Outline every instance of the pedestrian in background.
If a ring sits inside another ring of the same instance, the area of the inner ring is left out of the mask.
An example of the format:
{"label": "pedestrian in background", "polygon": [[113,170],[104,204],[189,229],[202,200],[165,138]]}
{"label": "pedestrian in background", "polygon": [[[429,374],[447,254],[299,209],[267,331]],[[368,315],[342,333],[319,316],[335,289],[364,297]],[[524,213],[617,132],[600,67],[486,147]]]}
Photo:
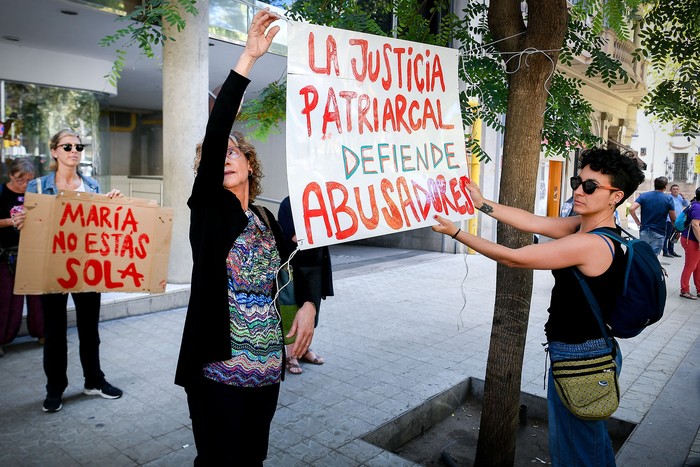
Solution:
{"label": "pedestrian in background", "polygon": [[[616,207],[635,191],[644,178],[636,160],[613,149],[591,149],[582,152],[580,159],[581,169],[578,176],[571,178],[571,186],[574,191],[574,209],[579,215],[570,217],[545,217],[484,199],[478,187],[471,181],[466,185],[475,207],[499,221],[525,232],[537,233],[550,237],[552,241],[512,249],[460,230],[449,220],[436,216],[438,223],[433,230],[451,237],[491,259],[511,267],[551,270],[555,280],[551,295],[548,320],[545,326],[548,356],[552,362],[593,358],[609,354],[610,349],[574,271],[578,269],[600,306],[603,316],[609,316],[616,305],[616,298],[622,287],[627,259],[620,244],[602,235],[589,233],[594,229],[605,228],[621,234],[613,216]],[[552,466],[615,466],[615,456],[607,429],[607,420],[592,421],[579,418],[572,414],[562,402],[554,386],[551,366],[548,373],[548,441]],[[616,372],[620,370],[622,359],[618,344],[612,339],[615,348]]]}
{"label": "pedestrian in background", "polygon": [[[672,198],[664,193],[669,180],[665,177],[659,177],[654,180],[654,190],[643,193],[634,201],[629,210],[629,212],[640,231],[640,239],[648,243],[656,255],[661,254],[666,236],[666,218],[670,217],[672,224],[676,218],[675,207]],[[642,210],[641,215],[641,222],[637,214],[637,210],[641,207]]]}
{"label": "pedestrian in background", "polygon": [[[308,282],[316,309],[314,328],[318,326],[321,301],[334,294],[333,289],[332,266],[330,252],[327,246],[322,247],[300,250],[292,257],[292,263],[299,269],[303,271]],[[286,196],[281,203],[278,212],[278,219],[290,252],[297,249],[296,234],[289,196]],[[317,354],[310,348],[299,360],[289,355],[286,362],[288,372],[295,374],[301,374],[302,370],[298,360],[317,365],[324,364],[324,358]]]}
{"label": "pedestrian in background", "polygon": [[[43,411],[53,413],[61,410],[63,394],[68,385],[67,370],[67,293],[52,293],[40,295],[44,314],[45,343],[43,364],[47,380],[46,389],[47,393],[43,406]],[[63,191],[72,191],[94,193],[100,193],[99,183],[94,179],[82,174],[79,167],[84,146],[78,133],[67,128],[55,134],[50,140],[49,145],[52,159],[49,174],[29,182],[26,192],[50,195],[56,195]],[[76,309],[76,318],[79,340],[79,351],[84,379],[83,394],[100,396],[107,399],[116,399],[122,397],[122,391],[107,382],[101,368],[99,354],[100,338],[98,329],[101,301],[101,294],[96,292],[71,293]],[[105,195],[110,198],[123,196],[119,190],[113,189]]]}
{"label": "pedestrian in background", "polygon": [[43,313],[39,296],[35,295],[15,295],[13,291],[15,282],[15,269],[18,257],[19,232],[23,225],[25,217],[25,213],[23,209],[24,197],[28,183],[35,175],[33,163],[27,158],[14,158],[9,167],[9,180],[6,184],[0,185],[0,357],[4,356],[3,346],[12,342],[16,337],[21,326],[23,310],[26,296],[27,312],[27,328],[30,336],[38,338],[40,344],[44,342],[44,330]]}
{"label": "pedestrian in background", "polygon": [[[688,214],[690,221],[690,225],[681,233],[680,242],[685,252],[685,260],[680,279],[680,296],[688,299],[695,300],[700,296],[700,244],[698,241],[700,237],[700,197],[700,187],[695,192],[695,197],[692,201]],[[695,294],[690,293],[690,278],[692,275],[695,288]]]}
{"label": "pedestrian in background", "polygon": [[[274,304],[276,272],[288,256],[281,229],[270,211],[252,204],[261,191],[262,170],[254,147],[239,134],[230,134],[244,93],[250,81],[247,77],[256,61],[266,53],[280,28],[270,25],[280,17],[268,10],[260,10],[253,18],[242,54],[220,90],[209,117],[203,141],[197,148],[195,163],[196,174],[188,204],[190,211],[190,239],[193,261],[190,299],[186,316],[176,374],[175,383],[185,388],[197,453],[194,466],[262,466],[267,456],[270,425],[276,411],[285,354],[281,321]],[[301,273],[294,272],[295,295],[300,307],[288,333],[296,338],[290,354],[298,358],[305,354],[313,337],[315,309]]]}
{"label": "pedestrian in background", "polygon": [[[663,257],[679,257],[681,256],[674,251],[675,241],[678,237],[673,238],[676,231],[669,215],[667,216],[666,231],[666,236],[663,247]],[[677,217],[689,204],[689,201],[685,199],[680,192],[680,188],[678,184],[672,184],[670,190],[670,196],[674,203],[674,209]]]}

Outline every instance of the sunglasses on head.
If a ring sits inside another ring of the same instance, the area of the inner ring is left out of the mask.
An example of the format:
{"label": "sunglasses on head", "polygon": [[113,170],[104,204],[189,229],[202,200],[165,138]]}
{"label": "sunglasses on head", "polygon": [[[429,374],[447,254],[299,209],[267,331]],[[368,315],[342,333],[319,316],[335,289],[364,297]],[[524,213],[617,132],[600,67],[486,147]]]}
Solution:
{"label": "sunglasses on head", "polygon": [[576,190],[581,185],[584,193],[590,195],[594,193],[598,188],[613,191],[623,191],[617,188],[610,186],[606,186],[600,185],[595,181],[590,179],[583,181],[580,176],[570,177],[570,185],[573,190]]}
{"label": "sunglasses on head", "polygon": [[81,153],[84,149],[85,145],[81,144],[75,144],[75,145],[67,143],[67,144],[58,145],[58,147],[61,147],[64,151],[68,152],[72,151],[73,146],[75,146],[76,151]]}

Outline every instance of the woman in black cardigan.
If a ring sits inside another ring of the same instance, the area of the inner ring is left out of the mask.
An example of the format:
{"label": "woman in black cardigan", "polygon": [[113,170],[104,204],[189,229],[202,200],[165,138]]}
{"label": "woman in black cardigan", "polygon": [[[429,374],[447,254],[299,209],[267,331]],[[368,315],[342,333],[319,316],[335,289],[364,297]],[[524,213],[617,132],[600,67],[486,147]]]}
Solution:
{"label": "woman in black cardigan", "polygon": [[[256,14],[250,27],[245,48],[237,64],[223,85],[210,115],[203,142],[198,148],[195,164],[196,176],[188,205],[191,210],[190,239],[193,257],[191,293],[183,334],[175,382],[186,389],[197,453],[194,465],[262,465],[267,453],[270,424],[275,412],[285,356],[280,318],[274,306],[276,270],[288,257],[281,231],[269,210],[251,203],[260,192],[261,169],[254,147],[243,140],[242,136],[230,134],[237,110],[249,81],[247,77],[255,61],[267,51],[280,27],[267,28],[280,17],[263,9]],[[300,307],[290,331],[297,338],[290,354],[299,358],[305,354],[313,337],[315,310],[305,278],[295,270],[295,291]]]}

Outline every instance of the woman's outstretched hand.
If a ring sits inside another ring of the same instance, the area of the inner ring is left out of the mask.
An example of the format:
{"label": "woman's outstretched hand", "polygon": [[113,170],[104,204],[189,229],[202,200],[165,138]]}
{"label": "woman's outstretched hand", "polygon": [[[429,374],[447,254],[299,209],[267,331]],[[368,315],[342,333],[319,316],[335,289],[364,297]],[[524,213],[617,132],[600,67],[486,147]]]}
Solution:
{"label": "woman's outstretched hand", "polygon": [[453,237],[459,230],[452,221],[449,220],[438,215],[435,215],[435,220],[439,221],[437,225],[432,226],[432,230],[438,233],[441,233]]}
{"label": "woman's outstretched hand", "polygon": [[472,200],[474,207],[479,208],[484,202],[484,198],[481,192],[479,187],[469,178],[467,178],[467,183],[462,186],[467,189]]}
{"label": "woman's outstretched hand", "polygon": [[254,17],[249,28],[246,45],[234,69],[239,75],[247,77],[255,62],[259,58],[267,52],[274,38],[281,28],[279,26],[275,26],[267,30],[270,25],[275,21],[279,20],[280,16],[266,9],[258,11]]}
{"label": "woman's outstretched hand", "polygon": [[267,28],[275,21],[279,20],[280,16],[266,9],[259,11],[254,17],[248,31],[248,37],[246,42],[245,51],[253,57],[258,58],[266,53],[270,46],[274,38],[281,28],[278,26],[273,27],[266,33]]}

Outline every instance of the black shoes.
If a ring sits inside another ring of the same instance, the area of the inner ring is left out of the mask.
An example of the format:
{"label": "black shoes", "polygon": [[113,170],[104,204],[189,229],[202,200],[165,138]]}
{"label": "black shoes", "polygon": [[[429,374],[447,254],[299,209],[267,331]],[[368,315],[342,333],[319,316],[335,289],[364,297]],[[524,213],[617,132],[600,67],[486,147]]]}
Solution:
{"label": "black shoes", "polygon": [[680,255],[674,252],[669,253],[674,257],[682,257],[682,255]]}
{"label": "black shoes", "polygon": [[43,404],[42,411],[50,413],[54,413],[60,411],[62,407],[62,399],[61,395],[54,395],[48,394]]}
{"label": "black shoes", "polygon": [[[105,381],[98,387],[84,387],[83,393],[87,395],[95,395],[107,399],[118,399],[123,395],[123,391]],[[43,404],[42,411],[50,413],[54,413],[60,411],[62,408],[62,394],[57,395],[51,394],[47,394],[46,398]]]}
{"label": "black shoes", "polygon": [[117,399],[121,397],[124,392],[105,381],[101,386],[97,387],[85,387],[83,393],[87,395],[97,395],[102,397],[106,399]]}
{"label": "black shoes", "polygon": [[666,253],[662,253],[664,254],[661,256],[671,258],[675,257],[674,255]]}

